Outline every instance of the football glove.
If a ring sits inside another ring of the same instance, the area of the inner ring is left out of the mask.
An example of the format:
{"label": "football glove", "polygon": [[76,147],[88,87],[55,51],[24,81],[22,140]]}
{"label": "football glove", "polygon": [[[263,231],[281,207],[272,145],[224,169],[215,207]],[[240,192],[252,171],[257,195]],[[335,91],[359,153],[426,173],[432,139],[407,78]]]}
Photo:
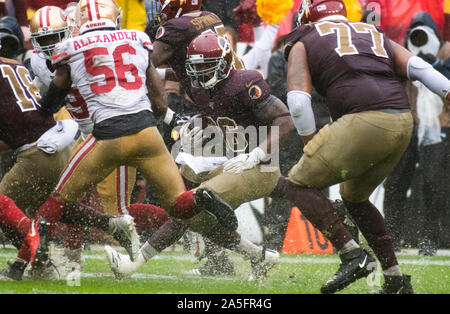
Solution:
{"label": "football glove", "polygon": [[192,151],[197,147],[201,148],[203,143],[203,130],[199,127],[195,127],[189,130],[190,124],[188,121],[187,123],[183,124],[180,130],[180,135],[181,147],[182,151],[188,153],[192,154]]}
{"label": "football glove", "polygon": [[247,154],[241,154],[231,159],[224,163],[224,172],[239,173],[246,170],[256,167],[261,161],[266,161],[268,157],[264,151],[261,148],[257,147]]}

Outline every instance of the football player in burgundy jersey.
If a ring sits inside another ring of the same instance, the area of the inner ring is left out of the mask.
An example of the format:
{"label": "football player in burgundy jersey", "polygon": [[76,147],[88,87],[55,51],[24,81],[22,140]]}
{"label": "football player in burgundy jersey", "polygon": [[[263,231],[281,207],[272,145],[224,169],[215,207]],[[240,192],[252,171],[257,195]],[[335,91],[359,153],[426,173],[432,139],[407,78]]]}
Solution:
{"label": "football player in burgundy jersey", "polygon": [[[40,93],[38,89],[32,82],[30,74],[23,64],[9,59],[0,58],[0,96],[2,100],[2,106],[0,106],[0,152],[15,151],[17,155],[15,164],[3,177],[0,183],[0,221],[1,227],[11,238],[13,244],[20,250],[16,261],[1,273],[13,279],[21,280],[26,266],[30,260],[33,266],[45,266],[44,261],[48,253],[47,238],[47,230],[48,226],[44,218],[33,222],[18,208],[26,209],[30,214],[44,202],[46,197],[54,188],[58,180],[60,172],[64,169],[70,155],[70,144],[60,148],[58,151],[48,152],[39,145],[41,139],[49,134],[58,127],[52,116],[39,110]],[[73,141],[74,132],[69,139]]]}
{"label": "football player in burgundy jersey", "polygon": [[[387,38],[381,30],[370,24],[347,21],[345,4],[340,0],[304,0],[299,11],[299,26],[288,35],[285,54],[288,61],[287,102],[297,129],[305,143],[304,154],[297,165],[292,168],[288,177],[281,180],[277,189],[295,203],[302,199],[302,211],[313,224],[320,225],[328,219],[322,208],[331,207],[331,202],[319,191],[335,184],[340,184],[340,194],[350,214],[380,262],[385,276],[385,282],[379,293],[413,293],[410,277],[401,273],[382,215],[368,199],[374,190],[392,170],[401,157],[410,140],[413,122],[407,98],[399,77],[412,80],[419,80],[432,91],[449,101],[450,81],[421,59],[413,56],[405,49]],[[352,239],[336,230],[331,229],[328,236],[339,251],[342,263],[335,275],[322,286],[321,293],[331,293],[340,290],[359,278],[366,277],[373,269],[374,258],[358,246]],[[310,92],[313,85],[319,93],[326,96],[333,122],[315,134],[315,123],[311,108]],[[305,198],[311,202],[304,202]]]}
{"label": "football player in burgundy jersey", "polygon": [[[202,33],[208,32],[223,35],[226,33],[223,23],[217,15],[211,12],[200,10],[202,4],[202,0],[176,0],[172,1],[160,0],[151,0],[149,5],[151,9],[150,20],[153,29],[157,28],[153,45],[153,52],[151,56],[151,60],[155,68],[165,64],[171,68],[157,70],[164,73],[163,76],[166,80],[179,82],[180,86],[180,91],[191,97],[190,88],[190,80],[186,73],[185,66],[187,47],[194,38]],[[174,126],[179,125],[178,121],[182,121],[179,113],[174,113],[175,108],[169,108],[163,121],[173,128]],[[242,63],[232,51],[236,61],[233,66],[239,69],[243,68]],[[217,265],[217,268],[221,268],[221,265]],[[222,263],[227,263],[223,259]]]}
{"label": "football player in burgundy jersey", "polygon": [[[52,62],[56,68],[55,75],[47,92],[41,100],[43,110],[53,112],[58,110],[72,85],[76,86],[86,103],[94,123],[93,131],[73,157],[63,172],[54,192],[39,209],[37,215],[44,217],[50,222],[55,222],[65,218],[85,224],[95,226],[113,234],[121,233],[123,237],[115,236],[127,250],[132,260],[138,257],[139,249],[139,241],[132,218],[126,215],[113,218],[76,205],[88,189],[101,181],[117,166],[124,164],[136,167],[158,193],[162,204],[169,214],[181,219],[187,219],[203,211],[207,211],[227,228],[234,230],[237,226],[237,220],[233,210],[214,193],[205,188],[187,192],[177,168],[156,127],[156,117],[166,115],[167,105],[160,80],[149,60],[152,43],[145,33],[135,30],[120,30],[121,11],[113,0],[81,0],[77,6],[77,22],[80,29],[80,35],[62,42],[56,46]],[[120,227],[110,221],[122,221]]]}
{"label": "football player in burgundy jersey", "polygon": [[[203,33],[208,32],[216,33],[221,35],[225,35],[225,30],[222,20],[215,14],[208,11],[201,11],[201,0],[177,0],[173,1],[157,0],[151,0],[152,6],[160,8],[151,12],[156,12],[156,16],[153,17],[153,21],[158,21],[160,25],[156,33],[151,61],[155,67],[162,65],[169,65],[175,73],[178,80],[185,91],[189,93],[190,87],[190,81],[185,70],[185,65],[187,48],[190,42],[197,36]],[[244,68],[235,55],[236,64],[234,66],[238,68]]]}
{"label": "football player in burgundy jersey", "polygon": [[[204,33],[194,38],[187,48],[187,75],[192,86],[191,94],[199,112],[209,120],[214,130],[220,130],[216,137],[221,137],[218,147],[225,146],[220,154],[218,148],[210,158],[201,150],[199,164],[215,158],[222,158],[222,164],[209,171],[194,172],[188,164],[183,164],[182,174],[190,181],[198,184],[200,189],[206,187],[215,192],[234,209],[243,203],[267,196],[273,191],[281,174],[278,165],[270,165],[270,156],[277,153],[277,147],[295,127],[285,105],[277,98],[271,95],[268,85],[259,72],[251,70],[237,70],[233,68],[234,59],[230,43],[225,38],[214,33]],[[237,251],[250,259],[253,270],[251,279],[258,280],[264,279],[267,271],[278,259],[278,253],[253,244],[238,233],[226,230],[205,215],[199,215],[190,219],[189,224],[180,225],[174,220],[169,221],[154,233],[147,243],[154,248],[153,256],[177,240],[177,232],[190,228],[225,248]],[[113,271],[118,277],[132,274],[143,263],[131,263],[127,257],[119,254],[111,248],[107,248],[109,262]],[[201,143],[203,136],[198,133],[207,132],[205,126],[197,126],[195,120],[183,126],[180,134],[183,139],[185,133],[190,133],[185,147],[182,139],[182,149],[186,153],[191,151],[188,143],[191,138],[196,138]],[[228,133],[228,129],[234,130],[241,129],[250,131],[249,137],[257,141],[248,141],[244,133]],[[225,155],[231,155],[228,163],[223,164]],[[279,136],[271,136],[273,128],[277,130]],[[231,169],[239,173],[229,172]]]}

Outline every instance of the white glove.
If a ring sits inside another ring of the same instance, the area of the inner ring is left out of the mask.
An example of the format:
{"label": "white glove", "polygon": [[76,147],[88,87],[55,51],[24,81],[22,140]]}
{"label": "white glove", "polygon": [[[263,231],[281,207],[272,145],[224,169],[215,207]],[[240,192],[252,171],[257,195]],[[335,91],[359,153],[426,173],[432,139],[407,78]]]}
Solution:
{"label": "white glove", "polygon": [[71,119],[67,119],[56,122],[57,124],[45,132],[37,141],[37,147],[43,151],[49,154],[53,154],[57,152],[62,150],[73,143],[79,127],[78,123]]}
{"label": "white glove", "polygon": [[180,135],[181,147],[182,151],[188,153],[192,154],[192,153],[197,146],[200,150],[201,149],[203,142],[202,143],[203,137],[203,130],[199,127],[195,127],[191,130],[189,130],[190,123],[188,122],[183,125],[180,130]]}
{"label": "white glove", "polygon": [[240,173],[241,172],[253,168],[258,165],[261,161],[265,161],[268,157],[264,151],[261,148],[257,147],[247,154],[241,154],[231,159],[224,163],[224,172]]}

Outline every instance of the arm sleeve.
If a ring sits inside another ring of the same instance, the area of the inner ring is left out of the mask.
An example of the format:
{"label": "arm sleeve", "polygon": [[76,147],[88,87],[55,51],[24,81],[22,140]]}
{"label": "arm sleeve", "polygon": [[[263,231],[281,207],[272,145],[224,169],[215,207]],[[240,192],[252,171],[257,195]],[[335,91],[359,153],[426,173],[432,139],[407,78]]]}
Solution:
{"label": "arm sleeve", "polygon": [[287,95],[287,101],[290,112],[295,126],[300,136],[305,136],[313,134],[316,130],[315,119],[311,104],[311,97],[309,94],[302,91],[290,91]]}
{"label": "arm sleeve", "polygon": [[413,56],[409,58],[407,66],[407,77],[413,81],[417,80],[424,84],[428,89],[440,96],[445,98],[450,91],[450,81],[442,74],[435,69],[428,63],[422,59],[416,56]]}

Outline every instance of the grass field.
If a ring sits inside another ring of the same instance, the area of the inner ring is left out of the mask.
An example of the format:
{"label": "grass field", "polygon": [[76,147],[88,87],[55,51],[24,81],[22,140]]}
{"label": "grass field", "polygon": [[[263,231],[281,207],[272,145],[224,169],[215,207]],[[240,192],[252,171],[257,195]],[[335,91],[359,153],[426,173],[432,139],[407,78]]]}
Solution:
{"label": "grass field", "polygon": [[[188,253],[180,250],[166,250],[143,266],[132,278],[116,280],[110,270],[102,250],[93,250],[84,252],[85,262],[78,285],[70,286],[65,280],[53,281],[45,281],[25,280],[20,282],[8,281],[0,281],[0,294],[7,294],[314,294],[319,293],[320,287],[336,270],[339,264],[339,260],[337,255],[282,254],[279,264],[271,270],[267,279],[262,283],[247,282],[247,278],[251,271],[249,263],[237,255],[231,254],[232,259],[235,263],[236,275],[232,277],[199,277],[185,274],[186,271],[203,263],[195,261]],[[421,257],[414,255],[399,255],[399,262],[404,273],[412,275],[412,282],[416,293],[425,294],[448,294],[450,290],[450,256]],[[370,279],[361,279],[339,293],[347,294],[365,294],[377,288],[383,282],[378,270]],[[7,260],[14,260],[17,251],[13,249],[0,249],[0,268],[6,267]]]}

